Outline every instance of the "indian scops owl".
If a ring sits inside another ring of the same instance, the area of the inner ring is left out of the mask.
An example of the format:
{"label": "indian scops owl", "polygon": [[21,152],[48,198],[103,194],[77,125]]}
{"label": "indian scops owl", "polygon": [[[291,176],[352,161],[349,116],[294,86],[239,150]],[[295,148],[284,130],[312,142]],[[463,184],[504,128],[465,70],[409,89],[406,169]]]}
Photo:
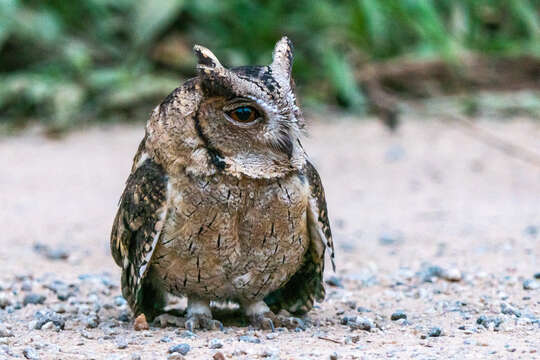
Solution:
{"label": "indian scops owl", "polygon": [[122,269],[122,291],[135,315],[144,314],[150,320],[163,313],[167,293],[187,297],[186,328],[213,328],[221,323],[212,319],[210,302],[233,302],[239,305],[253,325],[262,328],[272,328],[281,317],[276,315],[283,309],[294,315],[303,315],[313,307],[313,302],[324,298],[323,272],[326,247],[330,249],[333,266],[333,248],[323,188],[318,173],[309,161],[300,141],[304,121],[296,100],[291,75],[293,54],[291,42],[285,36],[276,44],[271,65],[225,68],[209,50],[200,46],[193,47],[198,60],[198,75],[173,91],[153,112],[146,126],[146,133],[138,149],[114,222],[110,243],[114,260]]}

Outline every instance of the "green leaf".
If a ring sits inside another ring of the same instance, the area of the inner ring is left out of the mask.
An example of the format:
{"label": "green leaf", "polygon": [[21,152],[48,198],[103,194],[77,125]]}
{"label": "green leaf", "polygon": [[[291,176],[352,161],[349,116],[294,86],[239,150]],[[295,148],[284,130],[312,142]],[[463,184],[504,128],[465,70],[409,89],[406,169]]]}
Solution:
{"label": "green leaf", "polygon": [[164,97],[180,85],[180,81],[171,76],[169,77],[146,74],[128,79],[118,84],[107,95],[103,105],[109,108],[126,109],[137,105],[146,101],[158,101]]}
{"label": "green leaf", "polygon": [[62,24],[60,20],[52,11],[45,9],[36,10],[26,7],[20,9],[14,19],[14,33],[24,39],[32,41],[34,43],[40,43],[44,45],[57,44],[63,39]]}
{"label": "green leaf", "polygon": [[0,0],[0,50],[3,43],[9,35],[12,30],[13,26],[13,20],[19,5],[17,0]]}
{"label": "green leaf", "polygon": [[158,1],[140,0],[135,2],[132,30],[136,46],[143,46],[148,45],[155,39],[159,32],[169,25],[178,15],[184,6],[184,0],[164,0]]}
{"label": "green leaf", "polygon": [[350,65],[344,56],[333,49],[328,49],[323,52],[324,56],[323,60],[326,70],[327,75],[336,91],[338,99],[345,105],[358,110],[362,110],[365,105],[365,99],[356,82],[355,75]]}

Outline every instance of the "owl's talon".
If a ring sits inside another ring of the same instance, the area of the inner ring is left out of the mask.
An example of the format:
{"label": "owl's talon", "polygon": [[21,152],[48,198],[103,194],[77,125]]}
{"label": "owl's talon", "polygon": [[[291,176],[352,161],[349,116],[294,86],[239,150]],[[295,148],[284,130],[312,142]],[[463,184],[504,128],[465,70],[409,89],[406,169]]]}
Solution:
{"label": "owl's talon", "polygon": [[201,317],[199,320],[200,328],[208,330],[215,330],[220,329],[218,330],[223,331],[224,327],[223,325],[220,321],[213,319],[205,317]]}
{"label": "owl's talon", "polygon": [[184,327],[186,323],[186,319],[184,317],[171,315],[170,313],[163,313],[155,318],[152,323],[152,324],[156,326],[156,325],[162,328],[164,328],[170,325],[176,326],[179,327]]}
{"label": "owl's talon", "polygon": [[285,327],[289,329],[295,329],[300,328],[298,329],[304,330],[306,329],[306,325],[304,321],[301,319],[297,317],[284,317],[278,316],[283,327]]}
{"label": "owl's talon", "polygon": [[193,318],[187,320],[185,324],[185,328],[191,332],[195,331],[193,330],[199,327],[199,324],[197,320]]}
{"label": "owl's talon", "polygon": [[270,312],[271,313],[264,314],[268,317],[272,319],[274,324],[279,327],[283,327],[290,330],[297,329],[305,330],[306,326],[305,322],[301,319],[297,317],[292,316],[276,315]]}
{"label": "owl's talon", "polygon": [[301,319],[297,317],[291,316],[275,315],[273,312],[269,311],[262,314],[255,314],[250,316],[250,321],[253,327],[264,330],[272,330],[274,333],[275,326],[280,327],[284,327],[288,329],[298,329],[305,330],[306,326],[305,322]]}
{"label": "owl's talon", "polygon": [[185,328],[190,331],[194,331],[195,329],[214,330],[218,329],[223,330],[223,324],[219,321],[212,318],[211,310],[210,308],[209,301],[195,298],[188,298],[188,306],[186,314],[186,319]]}
{"label": "owl's talon", "polygon": [[267,313],[263,314],[258,314],[250,316],[249,319],[252,326],[257,329],[266,330],[271,330],[273,333],[275,330],[274,321],[271,319],[276,316],[272,313]]}
{"label": "owl's talon", "polygon": [[198,329],[207,330],[218,330],[223,331],[224,327],[220,321],[213,319],[209,316],[205,314],[194,314],[189,317],[185,323],[185,328],[190,331],[194,332],[193,331]]}
{"label": "owl's talon", "polygon": [[192,332],[197,329],[210,330],[215,330],[219,329],[219,330],[223,331],[224,327],[220,321],[213,319],[203,314],[195,314],[189,318],[185,323],[185,328]]}

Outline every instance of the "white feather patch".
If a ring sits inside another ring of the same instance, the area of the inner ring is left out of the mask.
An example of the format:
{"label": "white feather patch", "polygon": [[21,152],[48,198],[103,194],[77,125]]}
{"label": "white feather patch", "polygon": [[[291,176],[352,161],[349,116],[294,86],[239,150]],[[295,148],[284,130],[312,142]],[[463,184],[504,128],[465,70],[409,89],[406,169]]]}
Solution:
{"label": "white feather patch", "polygon": [[140,157],[136,165],[136,168],[139,168],[149,157],[148,153],[144,152],[143,152]]}

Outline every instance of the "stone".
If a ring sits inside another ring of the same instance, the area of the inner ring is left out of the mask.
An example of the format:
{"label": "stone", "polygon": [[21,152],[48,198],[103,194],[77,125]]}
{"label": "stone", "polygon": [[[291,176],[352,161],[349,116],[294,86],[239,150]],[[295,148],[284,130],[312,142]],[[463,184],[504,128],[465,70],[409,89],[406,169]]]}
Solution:
{"label": "stone", "polygon": [[86,321],[86,327],[89,328],[97,328],[99,324],[99,318],[97,314],[91,314],[86,318],[85,323]]}
{"label": "stone", "polygon": [[455,282],[461,281],[462,278],[462,274],[460,270],[456,268],[452,268],[443,272],[442,277],[446,280],[448,281]]}
{"label": "stone", "polygon": [[343,284],[341,279],[336,276],[331,276],[325,281],[328,285],[341,288],[344,288]]}
{"label": "stone", "polygon": [[12,302],[7,295],[8,294],[0,293],[0,309],[4,309],[9,306],[12,305]]}
{"label": "stone", "polygon": [[46,298],[44,295],[34,293],[30,293],[25,296],[23,300],[23,305],[26,306],[29,304],[42,304],[45,302]]}
{"label": "stone", "polygon": [[184,356],[179,353],[172,353],[167,356],[167,360],[184,360],[185,358]]}
{"label": "stone", "polygon": [[14,336],[13,332],[9,329],[3,324],[0,324],[0,338],[13,337],[15,337]]}
{"label": "stone", "polygon": [[[63,330],[65,325],[65,320],[61,315],[49,310],[42,310],[35,313],[34,317],[36,320],[34,325],[34,329],[39,330],[46,329],[54,326],[57,330]],[[45,325],[49,323],[51,324],[46,328]]]}
{"label": "stone", "polygon": [[225,356],[220,352],[216,352],[213,356],[213,360],[225,360]]}
{"label": "stone", "polygon": [[118,349],[124,349],[128,347],[128,343],[126,339],[122,337],[121,337],[116,340],[116,345]]}
{"label": "stone", "polygon": [[214,338],[215,339],[210,340],[209,347],[209,348],[214,349],[219,349],[223,347],[224,345],[222,340]]}
{"label": "stone", "polygon": [[439,327],[434,327],[429,330],[428,335],[430,337],[438,337],[442,335],[442,329]]}
{"label": "stone", "polygon": [[391,314],[391,319],[392,321],[396,321],[402,319],[407,319],[407,316],[405,312],[401,310],[399,310]]}
{"label": "stone", "polygon": [[239,340],[245,342],[259,344],[257,343],[261,343],[261,340],[254,336],[244,335],[239,337]]}
{"label": "stone", "polygon": [[527,279],[523,281],[523,289],[526,290],[535,290],[539,288],[540,288],[540,283],[533,279]]}
{"label": "stone", "polygon": [[33,360],[39,360],[39,357],[36,351],[30,347],[25,347],[27,348],[23,349],[23,354],[26,359]]}
{"label": "stone", "polygon": [[190,345],[186,343],[182,343],[170,347],[168,350],[168,351],[170,354],[175,353],[179,353],[182,355],[186,355],[190,350]]}

